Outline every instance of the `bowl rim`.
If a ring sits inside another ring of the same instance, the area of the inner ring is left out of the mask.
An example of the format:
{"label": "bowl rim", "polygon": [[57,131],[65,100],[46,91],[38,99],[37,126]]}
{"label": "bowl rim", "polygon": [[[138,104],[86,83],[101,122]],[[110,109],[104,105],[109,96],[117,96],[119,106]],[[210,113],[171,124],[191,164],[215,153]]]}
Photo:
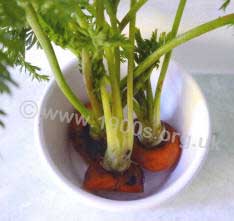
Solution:
{"label": "bowl rim", "polygon": [[[184,74],[188,72],[174,61],[170,61],[173,63],[179,68],[188,80],[192,82],[195,86],[201,92],[201,96],[204,101],[208,116],[207,120],[208,126],[208,135],[205,147],[203,153],[196,158],[183,175],[172,184],[164,190],[142,199],[131,200],[127,201],[123,201],[108,199],[95,195],[86,191],[70,182],[59,170],[56,166],[53,161],[50,157],[47,151],[46,145],[42,137],[41,119],[42,117],[44,107],[45,107],[48,96],[52,88],[56,86],[56,82],[55,79],[51,79],[39,103],[39,109],[38,114],[35,120],[34,127],[34,133],[35,141],[40,157],[45,164],[51,176],[54,180],[61,188],[63,190],[67,192],[67,193],[76,194],[78,201],[92,207],[112,211],[136,210],[155,208],[165,202],[170,198],[175,197],[182,190],[189,185],[199,172],[204,164],[208,155],[211,136],[211,129],[210,114],[208,106],[206,99],[203,94],[200,87],[190,74]],[[71,62],[63,68],[64,73],[66,73],[74,62]]]}

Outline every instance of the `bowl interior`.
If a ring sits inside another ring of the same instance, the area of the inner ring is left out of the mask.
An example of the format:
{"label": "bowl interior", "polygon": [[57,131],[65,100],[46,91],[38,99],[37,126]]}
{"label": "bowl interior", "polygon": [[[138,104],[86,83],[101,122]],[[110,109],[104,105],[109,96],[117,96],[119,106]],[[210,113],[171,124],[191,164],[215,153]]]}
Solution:
{"label": "bowl interior", "polygon": [[[184,187],[197,171],[207,152],[210,129],[209,115],[206,103],[202,94],[199,88],[192,78],[183,71],[176,63],[172,62],[170,66],[163,90],[161,106],[162,119],[170,124],[177,129],[181,136],[181,143],[183,149],[181,157],[178,163],[174,169],[170,171],[158,173],[152,173],[145,171],[145,189],[144,193],[138,194],[100,193],[99,196],[108,199],[125,201],[149,198],[153,196],[160,196],[167,198],[174,194]],[[53,170],[64,183],[70,185],[79,192],[82,191],[82,183],[87,166],[80,157],[67,142],[67,127],[69,122],[73,116],[73,108],[61,92],[54,81],[49,86],[47,91],[43,99],[37,126],[39,133],[39,140],[43,153]],[[85,90],[82,77],[79,73],[78,65],[73,63],[64,71],[67,81],[74,90],[77,95],[83,102],[87,101]],[[154,87],[155,88],[159,72],[155,72],[151,79]]]}

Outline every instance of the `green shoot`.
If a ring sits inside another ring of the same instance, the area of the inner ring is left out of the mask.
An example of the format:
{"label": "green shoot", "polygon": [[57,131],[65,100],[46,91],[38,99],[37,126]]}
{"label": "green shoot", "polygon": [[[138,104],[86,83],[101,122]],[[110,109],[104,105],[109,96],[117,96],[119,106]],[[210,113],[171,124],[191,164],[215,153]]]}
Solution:
{"label": "green shoot", "polygon": [[[106,49],[106,55],[110,74],[110,78],[112,89],[112,103],[113,107],[111,112],[110,103],[110,99],[106,90],[105,85],[105,81],[103,80],[101,88],[101,93],[102,97],[105,120],[108,147],[104,158],[104,167],[108,170],[112,170],[120,172],[124,171],[130,166],[131,162],[130,158],[133,146],[134,136],[133,109],[133,76],[135,63],[134,58],[135,31],[135,16],[130,20],[129,37],[131,46],[131,51],[129,51],[128,60],[128,73],[127,106],[128,108],[127,125],[124,122],[122,106],[121,101],[121,97],[115,95],[120,95],[119,87],[119,83],[116,77],[119,74],[115,72],[116,68],[111,58],[115,53],[110,48]],[[131,6],[135,4],[135,0],[131,0]],[[115,124],[113,128],[113,120],[117,120],[116,124]],[[125,134],[125,129],[127,126],[127,133]],[[122,109],[118,109],[119,106]]]}
{"label": "green shoot", "polygon": [[55,77],[59,87],[74,107],[81,113],[84,118],[92,124],[90,113],[78,99],[69,86],[66,82],[59,65],[55,54],[52,46],[49,40],[42,29],[40,25],[38,20],[37,15],[33,7],[30,3],[26,2],[27,3],[22,3],[21,5],[24,9],[26,14],[26,18],[30,26],[34,32],[42,48],[43,48]]}
{"label": "green shoot", "polygon": [[[106,129],[107,145],[107,150],[105,154],[103,165],[105,169],[110,170],[115,170],[120,171],[124,169],[125,169],[125,164],[126,163],[121,160],[122,156],[122,144],[119,139],[118,140],[119,136],[117,125],[113,126],[112,119],[113,117],[110,105],[110,98],[108,93],[106,89],[107,81],[104,77],[101,83],[101,94],[103,106]],[[124,167],[123,169],[121,168]]]}
{"label": "green shoot", "polygon": [[100,119],[98,118],[102,117],[102,113],[99,101],[98,102],[97,98],[93,92],[94,90],[94,85],[92,77],[92,66],[91,59],[89,53],[89,52],[84,49],[83,51],[82,49],[82,72],[84,77],[84,81],[86,86],[86,90],[91,104],[95,119]]}
{"label": "green shoot", "polygon": [[[172,50],[165,55],[165,56],[158,82],[155,94],[153,108],[153,113],[151,121],[154,136],[160,138],[156,142],[157,143],[161,142],[160,137],[163,137],[161,136],[160,136],[163,130],[163,127],[161,123],[160,106],[161,97],[163,86],[171,57],[172,55]],[[180,24],[185,7],[187,0],[181,0],[177,11],[172,29],[168,40],[171,40],[176,37]],[[153,146],[155,143],[155,141],[154,143],[153,141]]]}
{"label": "green shoot", "polygon": [[148,0],[139,0],[133,5],[132,6],[130,10],[123,19],[120,24],[119,27],[121,31],[128,25],[130,20],[133,18],[134,18],[135,15],[139,10]]}
{"label": "green shoot", "polygon": [[231,0],[224,0],[224,2],[220,8],[220,10],[224,10],[225,11],[231,2]]}
{"label": "green shoot", "polygon": [[[128,121],[127,128],[128,126],[127,132],[128,130],[127,137],[127,147],[130,149],[132,149],[134,140],[134,119],[133,112],[133,90],[134,92],[133,83],[133,77],[135,64],[134,55],[135,36],[135,32],[136,28],[135,27],[136,19],[136,15],[131,18],[129,29],[129,35],[130,43],[132,47],[131,51],[129,51],[128,62],[128,68],[127,91],[127,99],[128,117]],[[131,7],[133,7],[136,2],[136,0],[131,0]]]}
{"label": "green shoot", "polygon": [[104,19],[105,21],[104,14],[104,5],[103,0],[96,0],[95,3],[96,8],[96,12],[97,20],[96,19],[97,27],[99,28],[103,27]]}

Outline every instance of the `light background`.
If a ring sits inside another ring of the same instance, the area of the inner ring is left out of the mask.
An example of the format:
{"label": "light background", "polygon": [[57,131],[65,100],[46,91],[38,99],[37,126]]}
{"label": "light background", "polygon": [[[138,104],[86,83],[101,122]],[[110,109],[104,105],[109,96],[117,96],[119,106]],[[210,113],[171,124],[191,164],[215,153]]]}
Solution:
{"label": "light background", "polygon": [[[174,58],[191,73],[204,73],[197,78],[207,96],[212,113],[213,131],[218,137],[218,147],[220,151],[212,151],[202,172],[191,185],[174,199],[156,209],[144,212],[114,214],[103,211],[92,209],[77,202],[76,197],[63,192],[52,179],[39,158],[37,148],[34,144],[34,135],[33,131],[34,119],[27,120],[22,117],[19,110],[22,103],[27,100],[38,102],[43,94],[47,84],[32,81],[25,75],[13,69],[13,75],[20,85],[20,89],[13,89],[13,94],[11,98],[7,96],[1,96],[0,106],[4,107],[9,116],[4,120],[7,126],[6,130],[0,130],[0,221],[33,221],[44,221],[51,220],[62,221],[111,220],[115,221],[168,220],[176,221],[197,220],[216,220],[220,219],[230,221],[234,218],[234,194],[233,184],[234,180],[233,169],[233,125],[234,121],[232,104],[233,100],[234,82],[232,77],[224,74],[234,74],[234,29],[223,28],[193,41],[177,49],[174,54]],[[165,32],[170,26],[178,0],[152,0],[140,11],[138,23],[147,36],[152,29],[158,27]],[[217,10],[221,4],[223,0],[188,0],[188,4],[181,30],[185,31],[194,26],[224,14]],[[27,56],[29,60],[43,67],[43,73],[51,73],[42,52],[36,53],[32,50]],[[72,59],[71,53],[56,49],[62,68]],[[128,1],[122,0],[122,15],[126,10],[126,5]],[[234,7],[233,2],[230,8],[233,12]],[[213,74],[223,74],[218,76]]]}
{"label": "light background", "polygon": [[[234,28],[222,28],[190,42],[176,49],[174,54],[177,61],[182,64],[185,68],[191,72],[208,73],[234,73]],[[138,24],[145,33],[150,33],[153,29],[157,28],[160,30],[169,31],[171,26],[179,0],[150,0],[143,8],[139,14]],[[180,30],[180,32],[186,31],[198,25],[224,15],[223,11],[218,10],[223,1],[224,0],[188,0]],[[230,13],[234,11],[234,3],[232,0],[230,7],[225,13]],[[123,0],[122,9],[124,10],[128,1]]]}

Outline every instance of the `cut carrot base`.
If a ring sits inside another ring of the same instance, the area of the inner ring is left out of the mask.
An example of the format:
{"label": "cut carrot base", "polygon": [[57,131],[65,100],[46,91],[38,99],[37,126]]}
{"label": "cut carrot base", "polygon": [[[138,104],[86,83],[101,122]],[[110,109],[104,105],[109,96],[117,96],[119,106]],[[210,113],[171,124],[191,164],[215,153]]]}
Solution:
{"label": "cut carrot base", "polygon": [[[103,157],[105,149],[105,141],[103,140],[98,141],[91,138],[89,134],[89,126],[87,125],[83,125],[83,121],[79,119],[81,118],[81,116],[79,112],[75,112],[75,116],[72,119],[71,123],[69,124],[68,131],[68,137],[70,145],[77,151],[87,164],[89,164]],[[85,105],[88,109],[91,109],[91,105],[89,103]]]}
{"label": "cut carrot base", "polygon": [[[69,141],[86,162],[90,166],[86,172],[83,185],[85,189],[92,192],[103,191],[137,193],[144,191],[144,175],[141,167],[142,167],[153,172],[158,172],[171,169],[178,161],[181,153],[180,143],[180,139],[176,132],[177,131],[168,124],[164,123],[167,131],[170,135],[170,140],[164,142],[158,146],[150,149],[143,146],[138,139],[135,139],[132,157],[132,160],[138,163],[138,165],[132,163],[129,169],[122,173],[109,172],[102,167],[100,159],[102,158],[105,151],[105,142],[98,142],[93,140],[89,135],[89,127],[81,124],[78,125],[76,121],[82,116],[76,111],[77,117],[73,119],[69,126]],[[85,107],[91,108],[89,103]]]}
{"label": "cut carrot base", "polygon": [[158,172],[171,169],[178,161],[181,155],[180,138],[176,132],[176,130],[168,124],[164,123],[165,126],[167,131],[167,136],[169,135],[168,141],[165,141],[161,144],[156,147],[148,149],[142,145],[138,139],[135,139],[134,147],[132,157],[132,159],[144,168],[153,172]]}
{"label": "cut carrot base", "polygon": [[121,192],[136,193],[143,192],[144,190],[144,177],[142,169],[137,165],[133,164],[129,167],[129,169],[122,173],[115,173],[107,171],[103,168],[100,162],[95,162],[97,163],[92,163],[89,167],[85,175],[85,177],[83,185],[85,189],[92,192],[103,191]]}

